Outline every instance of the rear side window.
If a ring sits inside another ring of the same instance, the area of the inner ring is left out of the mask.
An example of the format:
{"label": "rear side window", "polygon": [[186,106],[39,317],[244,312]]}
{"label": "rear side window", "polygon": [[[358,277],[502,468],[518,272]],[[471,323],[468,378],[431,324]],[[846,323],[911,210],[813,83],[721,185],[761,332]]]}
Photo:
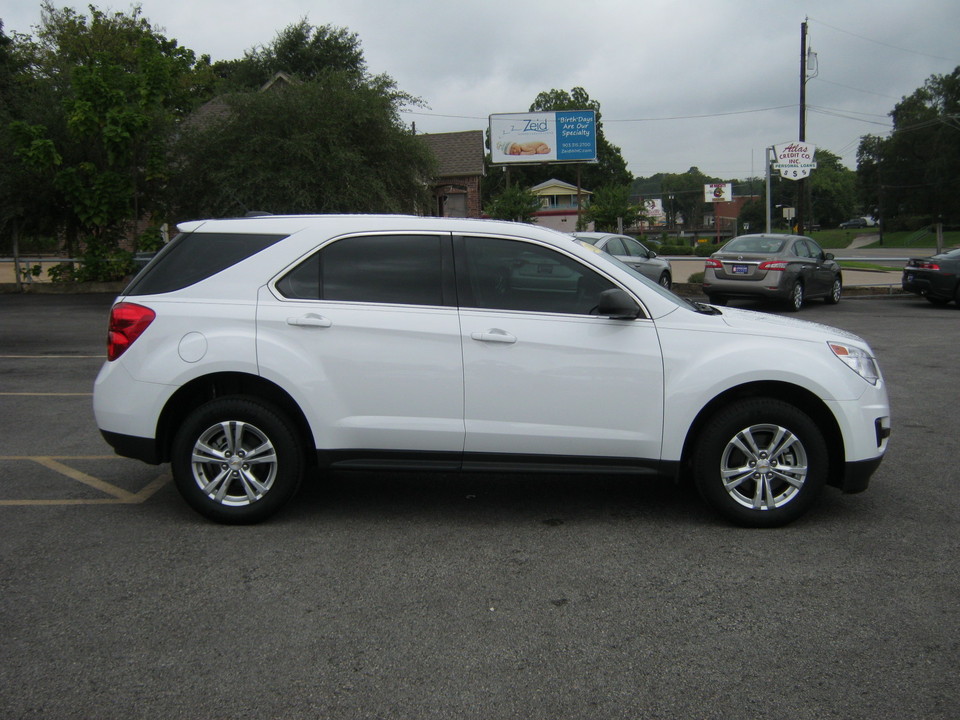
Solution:
{"label": "rear side window", "polygon": [[287,298],[337,301],[439,306],[453,303],[452,260],[448,238],[437,236],[384,236],[349,237],[333,242],[305,260],[276,283],[277,290]]}
{"label": "rear side window", "polygon": [[283,239],[287,235],[206,233],[196,232],[176,236],[130,284],[124,292],[125,295],[146,295],[166,293],[182,289],[207,278],[250,257]]}

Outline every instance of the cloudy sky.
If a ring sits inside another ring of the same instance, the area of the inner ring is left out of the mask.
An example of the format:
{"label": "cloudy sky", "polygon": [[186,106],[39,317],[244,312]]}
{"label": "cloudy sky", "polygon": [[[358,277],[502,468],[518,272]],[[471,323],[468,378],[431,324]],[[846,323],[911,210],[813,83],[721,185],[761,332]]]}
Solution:
{"label": "cloudy sky", "polygon": [[[491,113],[526,112],[539,91],[583,87],[600,105],[607,140],[620,147],[631,172],[638,176],[684,171],[695,165],[708,175],[729,179],[762,175],[765,147],[798,139],[799,116],[801,23],[808,22],[808,47],[817,54],[816,76],[806,80],[807,141],[841,156],[854,169],[860,136],[885,133],[890,129],[889,111],[933,74],[951,73],[960,63],[960,2],[953,0],[585,0],[269,0],[141,0],[144,15],[168,37],[215,60],[241,58],[245,50],[269,43],[279,30],[305,17],[311,24],[344,27],[358,35],[371,72],[390,74],[401,89],[423,99],[428,106],[403,116],[421,133],[484,129]],[[6,32],[30,33],[40,19],[40,0],[5,0],[0,15]],[[129,10],[129,3],[93,3],[102,10]],[[86,3],[55,2],[85,11]]]}

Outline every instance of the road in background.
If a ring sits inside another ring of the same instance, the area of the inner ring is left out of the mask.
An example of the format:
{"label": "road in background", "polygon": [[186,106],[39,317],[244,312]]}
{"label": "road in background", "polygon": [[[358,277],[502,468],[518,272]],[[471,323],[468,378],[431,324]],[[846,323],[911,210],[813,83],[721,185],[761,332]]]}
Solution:
{"label": "road in background", "polygon": [[956,689],[960,683],[960,493],[956,493],[960,412],[956,401],[959,310],[909,296],[810,304],[796,317],[839,326],[868,338],[881,359],[894,410],[889,454],[866,493],[850,497],[829,489],[820,507],[787,529],[741,530],[718,520],[691,491],[667,484],[606,477],[521,477],[488,475],[342,474],[306,486],[290,508],[264,526],[228,527],[211,524],[189,510],[170,485],[168,466],[152,467],[111,455],[95,429],[89,392],[103,355],[106,317],[112,296],[0,295],[0,718],[421,718],[790,718],[795,719],[956,718]]}

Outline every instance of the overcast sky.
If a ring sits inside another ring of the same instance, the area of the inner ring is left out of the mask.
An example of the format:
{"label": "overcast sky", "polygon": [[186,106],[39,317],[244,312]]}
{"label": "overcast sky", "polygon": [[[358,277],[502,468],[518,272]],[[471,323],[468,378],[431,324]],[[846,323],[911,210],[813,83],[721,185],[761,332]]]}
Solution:
{"label": "overcast sky", "polygon": [[[854,169],[860,136],[889,132],[889,111],[933,74],[948,74],[960,65],[960,2],[954,0],[563,0],[257,0],[142,0],[143,14],[168,37],[213,60],[240,58],[247,49],[270,43],[279,30],[306,17],[311,24],[344,27],[359,36],[370,71],[392,75],[400,89],[423,99],[428,107],[403,115],[420,133],[485,129],[491,113],[526,112],[539,91],[583,87],[600,105],[606,138],[620,148],[631,172],[638,176],[685,171],[695,165],[707,175],[728,179],[762,175],[765,147],[798,139],[799,121],[801,24],[808,22],[808,47],[817,54],[817,75],[806,82],[807,141],[841,156]],[[39,0],[4,0],[0,15],[6,33],[30,33],[41,17]],[[94,3],[101,10],[130,10],[130,3]],[[87,3],[54,2],[86,12]]]}

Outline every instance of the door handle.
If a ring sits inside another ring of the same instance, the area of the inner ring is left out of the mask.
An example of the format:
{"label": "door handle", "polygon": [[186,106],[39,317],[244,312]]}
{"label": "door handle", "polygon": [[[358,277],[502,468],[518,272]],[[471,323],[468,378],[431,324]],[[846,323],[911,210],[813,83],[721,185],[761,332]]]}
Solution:
{"label": "door handle", "polygon": [[517,337],[500,329],[495,328],[484,332],[475,332],[471,333],[471,338],[478,341],[508,344],[512,344],[517,341]]}
{"label": "door handle", "polygon": [[306,327],[330,327],[332,323],[331,319],[312,313],[296,317],[288,317],[286,321],[288,325]]}

